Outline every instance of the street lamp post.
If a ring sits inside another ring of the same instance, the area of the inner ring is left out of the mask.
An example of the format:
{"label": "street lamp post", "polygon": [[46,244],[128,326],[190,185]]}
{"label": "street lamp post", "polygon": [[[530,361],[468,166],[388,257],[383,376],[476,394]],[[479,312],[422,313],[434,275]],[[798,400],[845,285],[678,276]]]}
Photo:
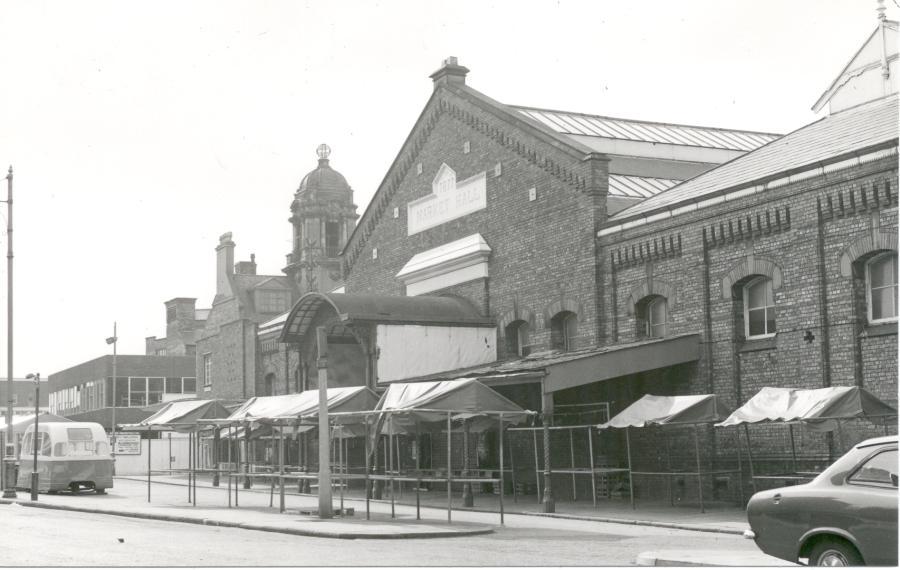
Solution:
{"label": "street lamp post", "polygon": [[111,390],[112,396],[111,419],[111,454],[113,461],[113,474],[115,474],[116,440],[116,408],[117,404],[116,397],[117,373],[117,323],[114,321],[114,327],[113,336],[106,339],[106,343],[113,346],[113,357],[112,386]]}
{"label": "street lamp post", "polygon": [[10,166],[6,177],[8,190],[8,197],[6,201],[8,205],[7,228],[7,238],[8,250],[7,254],[8,276],[8,308],[7,369],[8,400],[7,405],[7,433],[5,455],[4,459],[5,465],[5,487],[3,493],[3,498],[16,498],[15,451],[15,437],[12,425],[13,417],[13,396],[14,392],[13,381],[13,256],[12,224],[13,206],[12,190],[13,174],[12,166]]}
{"label": "street lamp post", "polygon": [[33,437],[33,467],[31,475],[31,501],[38,501],[38,495],[39,475],[37,466],[38,448],[39,406],[39,391],[40,373],[26,375],[26,379],[33,379],[35,384],[35,417]]}

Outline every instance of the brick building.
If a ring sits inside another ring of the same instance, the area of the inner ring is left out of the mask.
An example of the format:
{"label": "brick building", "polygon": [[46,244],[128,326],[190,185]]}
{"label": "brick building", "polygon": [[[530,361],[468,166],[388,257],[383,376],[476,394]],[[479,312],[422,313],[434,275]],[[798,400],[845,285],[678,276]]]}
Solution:
{"label": "brick building", "polygon": [[[0,422],[4,423],[8,405],[11,401],[13,409],[12,413],[14,417],[33,415],[35,411],[35,384],[33,379],[17,378],[12,378],[12,398],[9,397],[9,383],[5,378],[0,381],[0,404],[2,408],[0,412]],[[39,394],[39,412],[49,412],[49,396],[47,379],[42,377]]]}
{"label": "brick building", "polygon": [[179,297],[165,302],[166,314],[166,337],[160,338],[153,336],[145,338],[145,354],[160,356],[195,356],[197,337],[204,327],[211,309],[196,309],[196,298],[183,298]]}
{"label": "brick building", "polygon": [[[281,350],[296,360],[298,371],[315,369],[315,327],[323,325],[339,353],[329,352],[330,378],[380,388],[387,383],[476,376],[527,408],[537,409],[557,423],[584,423],[621,410],[648,392],[660,395],[717,393],[729,407],[742,404],[764,386],[808,388],[861,385],[896,407],[897,381],[897,23],[885,19],[815,105],[828,116],[786,135],[656,123],[503,105],[466,85],[466,70],[451,57],[432,77],[435,90],[343,250],[343,293],[304,295],[286,317],[270,323],[269,335],[281,327]],[[813,469],[851,442],[880,431],[852,422],[838,438],[802,434],[797,453]],[[713,468],[736,462],[733,434],[709,428],[702,439]],[[758,432],[760,460],[783,461],[790,447],[778,425]],[[641,461],[658,462],[660,446],[651,434],[636,443]],[[618,461],[621,444],[612,436],[603,452]],[[294,389],[314,386],[314,375],[307,375]]]}

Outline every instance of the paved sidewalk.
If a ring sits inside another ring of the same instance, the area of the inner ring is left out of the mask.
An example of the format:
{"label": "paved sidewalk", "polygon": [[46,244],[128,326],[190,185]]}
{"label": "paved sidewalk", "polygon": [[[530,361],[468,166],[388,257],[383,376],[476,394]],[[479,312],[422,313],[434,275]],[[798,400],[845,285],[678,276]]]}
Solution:
{"label": "paved sidewalk", "polygon": [[151,488],[151,502],[147,502],[147,482],[118,476],[113,487],[105,496],[87,492],[75,494],[63,493],[54,495],[40,494],[37,502],[30,501],[30,493],[19,491],[17,501],[0,499],[0,504],[16,503],[28,507],[59,509],[177,522],[222,526],[316,537],[337,538],[433,538],[476,535],[493,532],[494,525],[456,520],[449,524],[430,510],[422,520],[416,520],[415,510],[407,507],[395,509],[396,518],[390,518],[390,505],[373,501],[371,520],[366,520],[364,506],[344,504],[357,509],[353,516],[321,519],[314,515],[303,515],[301,511],[318,509],[318,497],[306,495],[286,495],[286,512],[279,512],[277,493],[274,498],[274,507],[269,507],[269,491],[259,489],[240,492],[240,507],[228,508],[227,487],[214,488],[209,483],[197,485],[196,507],[188,502],[186,480],[153,481]]}
{"label": "paved sidewalk", "polygon": [[[47,495],[42,493],[37,502],[31,502],[29,493],[20,492],[17,503],[28,506],[248,529],[318,537],[343,538],[437,538],[491,533],[499,526],[499,497],[491,494],[476,494],[474,508],[464,508],[458,493],[454,493],[451,525],[447,523],[446,492],[424,492],[419,495],[421,520],[416,520],[415,493],[407,489],[401,496],[398,490],[393,508],[396,518],[392,518],[390,500],[370,501],[371,520],[366,520],[364,495],[356,491],[344,493],[344,507],[355,510],[354,515],[326,520],[300,512],[317,508],[318,500],[315,495],[303,495],[286,490],[285,497],[286,512],[280,514],[278,490],[270,497],[269,485],[256,483],[252,489],[239,491],[240,507],[228,508],[227,484],[216,488],[207,480],[198,481],[196,507],[189,502],[186,478],[177,476],[154,476],[151,488],[151,502],[147,502],[146,478],[119,476],[109,494],[101,496],[91,493]],[[704,514],[696,506],[638,503],[633,510],[627,500],[600,501],[595,508],[591,502],[558,502],[554,514],[541,513],[535,496],[504,500],[505,513],[530,516],[518,519],[514,526],[532,526],[526,520],[531,517],[554,518],[649,526],[740,535],[747,526],[744,510],[735,507],[709,506]],[[635,564],[647,566],[728,566],[731,553],[712,551],[651,551],[638,554]],[[791,564],[760,553],[742,561],[743,566],[778,566]],[[339,507],[339,493],[335,493],[334,504]],[[533,519],[536,527],[545,526]]]}

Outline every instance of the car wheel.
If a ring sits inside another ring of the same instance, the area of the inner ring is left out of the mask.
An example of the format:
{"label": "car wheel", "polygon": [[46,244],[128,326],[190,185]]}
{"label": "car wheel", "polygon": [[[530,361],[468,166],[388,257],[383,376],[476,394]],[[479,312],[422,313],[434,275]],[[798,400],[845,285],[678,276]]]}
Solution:
{"label": "car wheel", "polygon": [[94,490],[96,494],[100,495],[104,495],[106,494],[106,490],[103,488],[95,488]]}
{"label": "car wheel", "polygon": [[850,544],[846,541],[834,539],[825,539],[817,543],[810,552],[809,561],[809,566],[859,566],[863,565],[863,561],[857,550]]}

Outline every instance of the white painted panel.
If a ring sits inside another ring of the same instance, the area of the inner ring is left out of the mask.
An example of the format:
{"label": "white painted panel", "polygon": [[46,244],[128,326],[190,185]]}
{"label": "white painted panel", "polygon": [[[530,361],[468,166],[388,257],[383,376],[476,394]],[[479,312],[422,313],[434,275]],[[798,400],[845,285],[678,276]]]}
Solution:
{"label": "white painted panel", "polygon": [[433,194],[411,202],[407,205],[408,211],[407,219],[408,227],[408,236],[486,208],[486,173],[482,172],[466,180],[457,183],[453,171],[444,165],[433,183]]}
{"label": "white painted panel", "polygon": [[378,381],[383,382],[407,379],[496,361],[497,355],[495,327],[464,327],[401,325],[377,325],[376,335],[376,343],[379,353],[377,368]]}
{"label": "white painted panel", "polygon": [[488,276],[488,264],[485,260],[468,266],[459,268],[437,275],[414,282],[408,282],[406,289],[406,295],[411,296],[424,295],[424,294],[469,281],[480,278],[484,278]]}

